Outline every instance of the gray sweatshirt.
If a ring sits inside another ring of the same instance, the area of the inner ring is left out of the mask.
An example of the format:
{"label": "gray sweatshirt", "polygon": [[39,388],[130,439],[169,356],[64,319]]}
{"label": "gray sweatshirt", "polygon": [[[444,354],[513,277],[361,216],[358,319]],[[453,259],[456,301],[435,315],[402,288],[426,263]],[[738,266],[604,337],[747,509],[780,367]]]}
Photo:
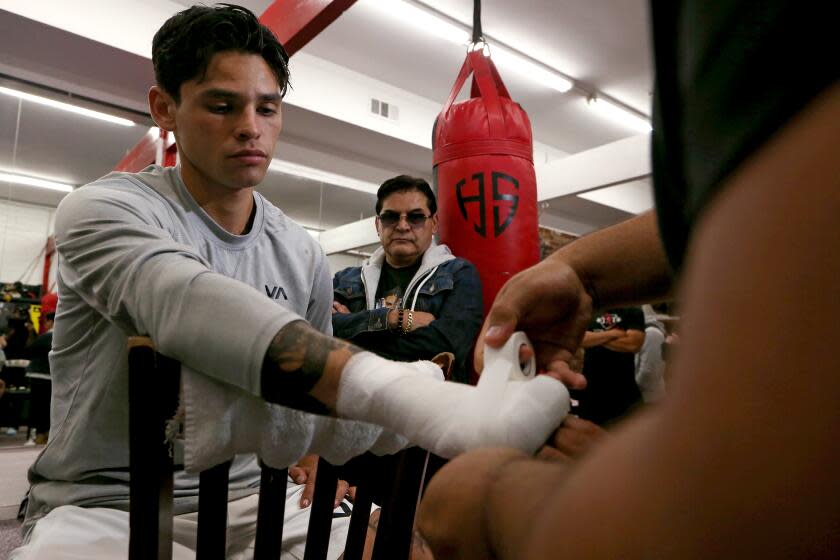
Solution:
{"label": "gray sweatshirt", "polygon": [[[227,233],[200,208],[182,182],[179,169],[152,166],[137,174],[113,173],[72,193],[62,201],[56,215],[55,231],[58,254],[58,302],[51,359],[53,390],[50,440],[30,470],[31,491],[25,530],[29,531],[33,522],[60,505],[128,507],[127,335],[150,335],[158,350],[201,372],[259,395],[262,361],[273,336],[287,323],[303,317],[322,332],[331,333],[332,286],[328,264],[320,247],[310,234],[255,192],[255,215],[250,233],[240,236]],[[260,472],[252,455],[236,458],[229,477],[232,497],[257,492]],[[175,509],[177,513],[197,510],[198,477],[179,471],[175,481]]]}

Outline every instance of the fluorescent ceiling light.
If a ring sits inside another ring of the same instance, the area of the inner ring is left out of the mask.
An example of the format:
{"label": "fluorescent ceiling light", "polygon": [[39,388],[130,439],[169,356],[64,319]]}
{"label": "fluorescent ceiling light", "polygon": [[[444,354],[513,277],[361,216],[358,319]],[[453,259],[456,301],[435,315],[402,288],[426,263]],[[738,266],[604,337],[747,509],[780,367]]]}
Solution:
{"label": "fluorescent ceiling light", "polygon": [[374,194],[378,191],[379,185],[374,183],[364,181],[338,174],[307,166],[273,158],[268,169],[275,171],[311,180]]}
{"label": "fluorescent ceiling light", "polygon": [[99,112],[69,104],[4,87],[0,86],[0,93],[42,105],[62,110],[73,113],[123,126],[134,126],[135,123],[130,120]]}
{"label": "fluorescent ceiling light", "polygon": [[471,41],[471,34],[461,27],[443,19],[426,10],[411,3],[400,0],[368,0],[367,4],[378,7],[385,13],[403,22],[414,26],[419,30],[436,36],[440,38],[459,45],[465,46]]}
{"label": "fluorescent ceiling light", "polygon": [[74,187],[73,185],[22,175],[3,172],[0,172],[0,182],[4,182],[43,188],[65,192],[72,192]]}
{"label": "fluorescent ceiling light", "polygon": [[627,110],[611,102],[595,97],[593,97],[587,100],[589,106],[605,117],[639,132],[648,133],[652,131],[652,127],[650,122]]}
{"label": "fluorescent ceiling light", "polygon": [[573,86],[573,82],[541,65],[535,63],[509,49],[499,46],[495,46],[491,44],[490,49],[491,57],[503,67],[520,74],[525,77],[539,82],[548,87],[556,90],[562,93],[569,91]]}
{"label": "fluorescent ceiling light", "polygon": [[[455,24],[415,4],[401,0],[367,0],[368,4],[379,8],[389,15],[420,30],[461,46],[466,46],[470,44],[472,39],[472,33],[463,26]],[[490,41],[491,55],[495,61],[505,68],[560,92],[567,92],[573,87],[573,83],[566,78],[542,65],[534,63],[511,49],[496,45]]]}

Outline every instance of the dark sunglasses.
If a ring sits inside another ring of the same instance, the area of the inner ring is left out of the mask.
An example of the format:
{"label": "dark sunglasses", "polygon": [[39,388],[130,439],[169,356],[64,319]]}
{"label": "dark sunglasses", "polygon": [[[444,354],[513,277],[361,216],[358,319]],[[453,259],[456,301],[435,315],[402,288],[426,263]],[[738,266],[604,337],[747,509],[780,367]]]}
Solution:
{"label": "dark sunglasses", "polygon": [[421,227],[425,224],[426,220],[432,217],[432,215],[426,215],[421,212],[411,212],[406,214],[402,214],[394,211],[384,211],[378,215],[381,225],[386,228],[395,227],[404,215],[406,220],[410,227],[415,228]]}

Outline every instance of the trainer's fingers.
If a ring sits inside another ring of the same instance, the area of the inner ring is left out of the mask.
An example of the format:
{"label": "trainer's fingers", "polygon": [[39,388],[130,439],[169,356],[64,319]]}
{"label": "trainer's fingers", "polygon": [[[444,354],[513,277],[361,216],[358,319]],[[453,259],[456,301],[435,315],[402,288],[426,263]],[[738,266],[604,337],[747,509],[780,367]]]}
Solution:
{"label": "trainer's fingers", "polygon": [[604,437],[606,431],[598,425],[574,415],[568,415],[560,429],[556,431],[552,438],[551,445],[561,452],[570,457],[576,458],[582,456],[586,453]]}
{"label": "trainer's fingers", "polygon": [[554,447],[545,444],[536,454],[536,458],[548,461],[564,463],[569,463],[573,460],[569,456],[563,453]]}
{"label": "trainer's fingers", "polygon": [[534,349],[530,346],[522,344],[519,349],[519,360],[520,366],[525,366],[534,355]]}
{"label": "trainer's fingers", "polygon": [[549,364],[543,373],[561,381],[570,389],[581,390],[586,388],[587,382],[586,378],[580,373],[572,370],[567,363],[559,360],[555,360]]}
{"label": "trainer's fingers", "polygon": [[515,330],[518,323],[518,316],[511,308],[501,305],[492,308],[485,322],[486,330],[484,334],[484,338],[486,343],[493,347],[501,347]]}
{"label": "trainer's fingers", "polygon": [[[485,342],[492,347],[501,347],[515,330],[517,322],[515,318],[508,311],[502,310],[498,310],[494,307],[485,321],[477,339],[474,354],[474,365],[476,372],[481,373],[484,366],[484,348]],[[498,322],[491,322],[492,319]]]}
{"label": "trainer's fingers", "polygon": [[588,420],[579,417],[573,414],[569,414],[565,419],[563,423],[564,426],[572,430],[586,432],[601,435],[607,432],[602,427]]}

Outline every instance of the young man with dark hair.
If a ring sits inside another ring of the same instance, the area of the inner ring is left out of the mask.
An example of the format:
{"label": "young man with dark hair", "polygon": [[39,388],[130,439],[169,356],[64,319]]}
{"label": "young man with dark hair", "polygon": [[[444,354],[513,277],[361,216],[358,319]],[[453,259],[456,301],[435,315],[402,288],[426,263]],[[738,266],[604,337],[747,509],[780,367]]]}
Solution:
{"label": "young man with dark hair", "polygon": [[[16,559],[69,557],[88,558],[125,556],[128,531],[127,335],[149,335],[159,351],[193,370],[275,403],[306,411],[380,424],[433,451],[450,456],[492,439],[522,446],[517,430],[505,429],[511,415],[547,436],[556,421],[546,414],[562,397],[563,385],[553,379],[536,380],[506,392],[503,401],[511,412],[485,419],[471,403],[477,399],[472,387],[442,382],[440,368],[388,361],[330,337],[332,301],[328,265],[321,249],[306,232],[253,190],[266,174],[282,124],[280,104],[289,79],[283,48],[249,10],[231,5],[195,6],[176,15],[154,36],[153,61],[159,81],[149,92],[150,112],[158,126],[175,134],[180,162],[176,168],[150,167],[137,174],[114,173],[74,191],[63,200],[56,215],[59,301],[53,340],[53,424],[49,444],[30,470],[31,489],[25,525],[27,545],[12,556]],[[228,555],[246,552],[252,540],[259,472],[254,456],[236,456],[230,470]],[[190,556],[194,543],[198,477],[179,471],[175,479],[175,557]],[[270,287],[282,287],[287,298],[265,301]],[[446,431],[453,422],[462,427],[455,435]],[[515,413],[522,407],[535,418]]]}
{"label": "young man with dark hair", "polygon": [[351,267],[338,272],[334,278],[333,330],[336,335],[387,358],[406,361],[429,359],[442,352],[452,353],[455,357],[452,376],[455,381],[467,382],[469,373],[468,357],[482,321],[482,291],[477,269],[470,262],[452,255],[447,246],[433,243],[433,237],[437,230],[437,206],[433,191],[425,180],[402,175],[386,180],[377,191],[376,227],[382,245],[361,267]]}

